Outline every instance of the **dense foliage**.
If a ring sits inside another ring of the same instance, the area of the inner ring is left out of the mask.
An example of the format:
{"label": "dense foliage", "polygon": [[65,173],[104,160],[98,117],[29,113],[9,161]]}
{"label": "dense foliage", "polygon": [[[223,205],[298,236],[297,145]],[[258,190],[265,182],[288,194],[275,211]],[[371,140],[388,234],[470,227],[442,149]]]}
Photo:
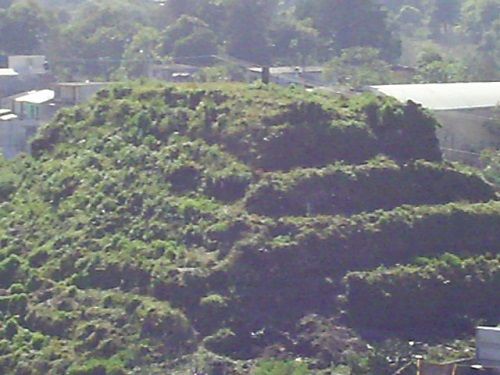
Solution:
{"label": "dense foliage", "polygon": [[[297,65],[327,64],[330,68],[329,82],[356,85],[404,82],[447,82],[469,80],[498,80],[500,62],[499,29],[500,0],[292,0],[282,1],[260,0],[178,0],[160,1],[140,0],[68,1],[50,0],[2,0],[0,4],[0,54],[46,54],[55,74],[62,79],[100,79],[135,78],[146,75],[151,64],[172,62],[208,66],[220,64],[212,56],[227,54],[252,64]],[[393,64],[411,66],[404,75]]]}
{"label": "dense foliage", "polygon": [[459,329],[470,330],[476,319],[482,319],[484,324],[497,324],[500,303],[497,297],[500,283],[500,261],[498,257],[479,257],[463,260],[454,255],[448,254],[435,260],[423,258],[418,260],[417,265],[396,267],[391,269],[382,268],[364,273],[351,273],[346,276],[345,282],[347,286],[346,308],[349,318],[357,324],[372,328],[375,327],[391,331],[400,329],[428,336],[431,329],[435,335],[436,330],[443,333]]}
{"label": "dense foliage", "polygon": [[[212,374],[317,374],[331,370],[385,375],[401,362],[388,362],[389,351],[400,352],[405,345],[371,342],[371,346],[360,336],[364,328],[383,328],[405,340],[404,317],[394,331],[382,320],[372,323],[361,319],[359,298],[368,287],[375,290],[372,298],[387,291],[382,301],[397,313],[405,311],[395,298],[409,298],[398,286],[400,281],[425,297],[428,283],[418,289],[423,277],[439,280],[440,275],[456,275],[452,285],[463,285],[459,276],[468,271],[472,285],[498,290],[498,277],[482,278],[483,269],[494,269],[499,247],[500,208],[493,189],[479,176],[442,162],[434,132],[437,122],[418,106],[367,96],[347,98],[271,86],[225,84],[168,86],[148,84],[106,88],[89,105],[63,110],[32,142],[33,156],[0,163],[0,372],[7,374],[186,374],[200,372]],[[478,297],[475,315],[465,308],[456,312],[457,320],[465,319],[469,325],[479,319],[496,319]],[[448,252],[460,255],[451,263],[422,266],[421,257],[436,258]],[[418,333],[427,333],[442,322],[434,313]],[[434,311],[450,297],[446,294],[431,294]],[[472,289],[456,287],[452,293],[455,298],[468,298]],[[451,338],[462,338],[464,329],[450,330]],[[394,284],[384,282],[386,273],[397,279]],[[382,314],[378,304],[371,314]]]}

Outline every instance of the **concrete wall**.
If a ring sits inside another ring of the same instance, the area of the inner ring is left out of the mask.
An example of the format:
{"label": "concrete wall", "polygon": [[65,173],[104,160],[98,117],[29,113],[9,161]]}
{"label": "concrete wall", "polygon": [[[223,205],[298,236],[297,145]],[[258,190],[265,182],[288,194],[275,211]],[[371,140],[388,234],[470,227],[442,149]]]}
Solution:
{"label": "concrete wall", "polygon": [[483,167],[480,158],[480,153],[487,148],[493,148],[500,149],[500,134],[492,132],[485,124],[488,119],[492,118],[493,114],[493,109],[477,109],[471,110],[434,111],[434,115],[440,123],[443,126],[437,130],[437,134],[443,154],[446,160],[456,161],[477,167]]}
{"label": "concrete wall", "polygon": [[56,100],[61,103],[74,105],[79,104],[86,102],[92,98],[98,91],[110,84],[105,82],[101,83],[93,83],[83,84],[79,85],[73,84],[68,84],[56,85],[55,89],[56,93]]}
{"label": "concrete wall", "polygon": [[0,97],[4,97],[12,95],[20,91],[18,91],[20,87],[20,81],[19,77],[15,76],[0,76]]}
{"label": "concrete wall", "polygon": [[29,139],[31,139],[39,125],[39,122],[18,120],[12,120],[10,121],[0,121],[0,151],[6,159],[11,159],[23,152],[30,153]]}
{"label": "concrete wall", "polygon": [[491,132],[484,124],[493,114],[491,109],[482,109],[480,110],[464,110],[442,111],[435,111],[434,114],[442,126],[437,132],[440,142],[441,147],[454,149],[471,152],[479,152],[489,147],[500,147],[500,136]]}
{"label": "concrete wall", "polygon": [[19,74],[23,75],[38,74],[45,74],[46,70],[44,65],[46,60],[45,56],[39,55],[30,55],[26,56],[21,55],[17,56],[8,56],[8,62],[9,68],[16,70]]}
{"label": "concrete wall", "polygon": [[480,364],[486,367],[486,366],[494,368],[500,372],[500,327],[478,327],[476,330],[476,349],[477,359]]}

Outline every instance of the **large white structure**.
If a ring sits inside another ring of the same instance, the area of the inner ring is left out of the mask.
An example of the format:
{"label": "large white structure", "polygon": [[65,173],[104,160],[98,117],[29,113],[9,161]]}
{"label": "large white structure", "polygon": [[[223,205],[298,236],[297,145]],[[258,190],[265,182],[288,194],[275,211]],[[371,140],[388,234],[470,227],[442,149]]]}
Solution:
{"label": "large white structure", "polygon": [[442,126],[437,132],[441,147],[445,153],[453,159],[463,159],[459,156],[473,155],[486,148],[500,148],[500,130],[493,125],[496,107],[500,104],[500,82],[472,82],[468,83],[411,84],[370,86],[369,90],[379,94],[393,97],[402,102],[413,101],[432,111]]}
{"label": "large white structure", "polygon": [[496,370],[496,373],[500,373],[500,327],[477,327],[476,332],[476,355],[478,363],[485,368],[491,368]]}

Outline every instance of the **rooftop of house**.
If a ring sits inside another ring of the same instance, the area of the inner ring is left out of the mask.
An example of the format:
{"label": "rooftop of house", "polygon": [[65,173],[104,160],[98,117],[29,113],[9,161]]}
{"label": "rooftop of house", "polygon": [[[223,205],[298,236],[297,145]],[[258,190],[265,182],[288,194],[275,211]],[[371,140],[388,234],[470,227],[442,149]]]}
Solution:
{"label": "rooftop of house", "polygon": [[15,99],[16,102],[22,102],[36,104],[40,104],[45,103],[54,99],[56,93],[52,90],[44,89],[46,90],[31,91],[27,93],[24,95],[20,96]]}
{"label": "rooftop of house", "polygon": [[371,91],[393,97],[402,102],[410,100],[432,110],[449,110],[470,109],[489,108],[497,106],[500,102],[500,82],[471,82],[467,83],[442,83],[420,84],[407,84],[389,85],[371,86],[367,88]]}
{"label": "rooftop of house", "polygon": [[9,121],[14,120],[18,118],[18,116],[12,113],[7,114],[1,115],[0,116],[0,121]]}
{"label": "rooftop of house", "polygon": [[153,64],[149,67],[156,70],[179,70],[186,71],[184,70],[195,71],[200,70],[201,68],[197,66],[182,64],[173,63],[171,64]]}
{"label": "rooftop of house", "polygon": [[95,82],[85,81],[83,82],[58,82],[56,85],[56,86],[61,87],[74,87],[93,86],[99,86],[111,84],[111,82]]}
{"label": "rooftop of house", "polygon": [[[287,74],[308,73],[323,73],[323,67],[319,66],[282,66],[280,67],[270,67],[270,74],[273,75]],[[249,71],[260,74],[262,71],[262,67],[249,67]]]}
{"label": "rooftop of house", "polygon": [[5,76],[14,77],[19,75],[14,69],[8,68],[0,68],[0,76]]}

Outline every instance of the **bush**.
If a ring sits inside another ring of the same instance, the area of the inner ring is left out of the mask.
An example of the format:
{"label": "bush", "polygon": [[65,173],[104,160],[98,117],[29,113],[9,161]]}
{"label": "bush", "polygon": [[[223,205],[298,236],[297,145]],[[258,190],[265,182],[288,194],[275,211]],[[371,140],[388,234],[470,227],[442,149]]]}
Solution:
{"label": "bush", "polygon": [[217,354],[230,356],[238,351],[239,341],[235,333],[228,328],[224,328],[217,331],[214,335],[206,337],[203,341],[204,346],[209,350]]}
{"label": "bush", "polygon": [[31,343],[34,350],[41,350],[47,341],[45,336],[42,334],[38,332],[35,332],[32,337]]}
{"label": "bush", "polygon": [[286,361],[268,360],[269,361],[264,361],[258,364],[251,374],[256,375],[306,375],[311,374],[306,364],[297,362],[290,361]]}
{"label": "bush", "polygon": [[381,329],[390,331],[427,332],[437,335],[444,331],[459,333],[472,329],[477,319],[497,325],[498,312],[500,308],[500,302],[497,296],[500,283],[500,258],[489,259],[484,257],[471,258],[461,261],[457,256],[447,255],[439,259],[429,260],[427,265],[421,266],[410,265],[391,268],[380,268],[374,271],[350,273],[344,279],[346,290],[345,307],[347,315],[351,323],[363,327]]}
{"label": "bush", "polygon": [[73,366],[68,370],[68,375],[123,375],[127,374],[123,364],[119,360],[113,359],[91,359],[84,364],[79,366]]}
{"label": "bush", "polygon": [[4,327],[3,332],[4,336],[9,339],[12,339],[17,333],[19,329],[19,327],[17,319],[13,317],[8,320]]}
{"label": "bush", "polygon": [[17,189],[20,182],[20,177],[13,172],[1,167],[0,163],[0,203],[8,201],[12,195]]}
{"label": "bush", "polygon": [[339,164],[320,169],[304,169],[286,173],[272,173],[267,175],[248,192],[245,201],[248,211],[271,216],[353,213],[378,209],[392,209],[403,204],[421,205],[426,204],[441,204],[456,201],[484,202],[495,198],[495,191],[479,175],[467,174],[453,168],[423,161],[413,162],[400,165],[388,159],[375,159],[366,164],[353,166]]}
{"label": "bush", "polygon": [[8,288],[16,279],[16,275],[17,275],[22,263],[21,259],[19,256],[12,254],[7,258],[0,262],[0,287]]}

